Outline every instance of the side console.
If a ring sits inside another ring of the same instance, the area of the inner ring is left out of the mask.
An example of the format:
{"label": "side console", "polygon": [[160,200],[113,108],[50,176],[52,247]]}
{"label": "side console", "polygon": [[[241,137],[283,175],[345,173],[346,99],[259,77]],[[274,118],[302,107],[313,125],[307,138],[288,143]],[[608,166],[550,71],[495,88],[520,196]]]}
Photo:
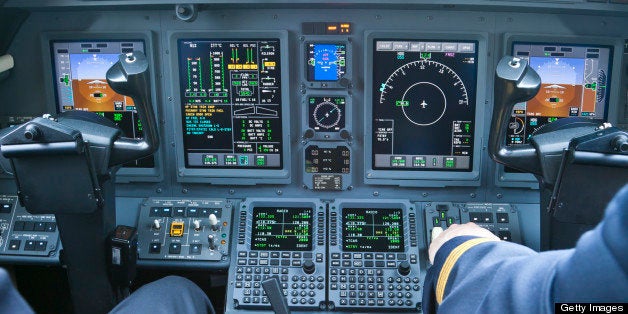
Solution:
{"label": "side console", "polygon": [[230,270],[227,300],[235,309],[271,309],[269,301],[261,285],[263,281],[274,275],[278,278],[289,307],[294,310],[326,310],[326,257],[325,234],[326,206],[318,200],[302,199],[281,200],[273,199],[249,199],[239,204],[236,259]]}
{"label": "side console", "polygon": [[149,198],[141,204],[138,226],[138,246],[140,262],[144,260],[200,261],[207,261],[222,262],[228,268],[231,231],[232,203],[224,199],[189,199]]}
{"label": "side console", "polygon": [[423,277],[419,250],[425,247],[421,233],[424,229],[416,207],[407,201],[397,201],[367,202],[356,200],[337,200],[330,205],[329,214],[330,237],[329,246],[329,308],[341,311],[345,310],[384,311],[418,311],[421,307],[421,289]]}
{"label": "side console", "polygon": [[33,257],[39,257],[38,262],[42,258],[54,263],[58,263],[58,254],[60,242],[57,226],[54,215],[36,215],[28,213],[25,208],[20,206],[16,196],[6,195],[0,195],[0,260],[10,260],[16,262],[22,261],[27,262],[33,261]]}
{"label": "side console", "polygon": [[431,202],[433,203],[424,203],[424,208],[426,223],[426,229],[428,236],[428,241],[431,241],[431,230],[435,227],[440,227],[445,229],[452,224],[458,224],[472,222],[491,231],[501,239],[518,243],[522,242],[517,210],[515,206],[508,204],[476,203]]}

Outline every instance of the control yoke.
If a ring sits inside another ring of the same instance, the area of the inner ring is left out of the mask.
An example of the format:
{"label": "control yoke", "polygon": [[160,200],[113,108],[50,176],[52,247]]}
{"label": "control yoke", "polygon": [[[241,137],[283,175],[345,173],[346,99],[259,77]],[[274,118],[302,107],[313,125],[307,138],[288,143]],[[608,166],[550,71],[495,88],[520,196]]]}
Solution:
{"label": "control yoke", "polygon": [[133,99],[142,124],[143,132],[143,139],[128,138],[124,137],[117,139],[114,143],[112,154],[109,164],[114,165],[120,164],[150,155],[158,148],[158,138],[156,121],[151,99],[150,88],[150,79],[148,69],[148,63],[145,55],[141,53],[136,52],[119,56],[119,61],[108,70],[106,75],[107,81],[113,90],[120,94],[127,95]]}
{"label": "control yoke", "polygon": [[536,150],[532,145],[528,144],[508,147],[505,143],[506,132],[514,105],[517,103],[529,100],[537,94],[541,85],[541,80],[538,74],[528,66],[528,62],[522,59],[506,56],[499,63],[496,70],[494,92],[494,102],[495,106],[491,124],[491,131],[489,141],[489,154],[496,162],[527,172],[535,174],[540,174],[540,165],[536,155]]}
{"label": "control yoke", "polygon": [[601,121],[580,117],[564,118],[546,125],[535,132],[529,139],[529,144],[506,146],[505,137],[513,108],[516,103],[526,101],[534,97],[539,90],[541,83],[539,75],[522,59],[506,56],[499,63],[496,70],[495,83],[494,107],[489,144],[489,155],[497,162],[509,167],[533,174],[537,177],[541,186],[550,196],[548,200],[542,201],[557,220],[569,223],[593,225],[600,221],[606,204],[625,183],[628,176],[628,133]]}
{"label": "control yoke", "polygon": [[119,56],[119,61],[107,72],[106,77],[111,87],[118,93],[130,96],[133,100],[143,128],[143,139],[126,138],[114,123],[92,112],[80,111],[66,111],[54,119],[47,116],[36,118],[24,124],[0,133],[0,150],[3,156],[10,159],[15,176],[20,203],[32,214],[55,214],[64,252],[62,262],[67,265],[70,287],[73,297],[74,311],[78,313],[107,313],[116,303],[112,285],[108,279],[107,255],[105,254],[106,240],[115,226],[115,176],[119,165],[150,155],[157,150],[159,142],[154,111],[152,107],[148,61],[145,55],[139,51]]}

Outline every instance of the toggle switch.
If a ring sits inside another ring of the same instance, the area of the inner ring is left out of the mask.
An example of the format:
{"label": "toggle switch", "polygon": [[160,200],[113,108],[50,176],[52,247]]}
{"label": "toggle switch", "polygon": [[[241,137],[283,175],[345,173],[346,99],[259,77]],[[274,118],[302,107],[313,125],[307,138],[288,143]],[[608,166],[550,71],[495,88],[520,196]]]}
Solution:
{"label": "toggle switch", "polygon": [[217,231],[219,227],[218,222],[218,220],[215,214],[210,214],[209,217],[209,222],[210,226],[213,231]]}
{"label": "toggle switch", "polygon": [[209,249],[211,250],[215,250],[216,248],[214,237],[214,235],[208,235]]}

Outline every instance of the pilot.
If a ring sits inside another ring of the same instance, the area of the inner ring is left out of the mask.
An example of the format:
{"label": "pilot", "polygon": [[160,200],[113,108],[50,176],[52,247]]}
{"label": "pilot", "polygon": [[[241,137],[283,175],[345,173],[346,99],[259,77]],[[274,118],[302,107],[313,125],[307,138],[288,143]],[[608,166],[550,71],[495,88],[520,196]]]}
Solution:
{"label": "pilot", "polygon": [[429,248],[429,260],[433,265],[427,272],[423,294],[423,313],[465,313],[554,313],[555,303],[583,303],[628,302],[628,184],[608,204],[603,221],[598,224],[595,229],[582,235],[574,249],[538,253],[524,246],[500,240],[489,231],[471,223],[451,226],[434,239]]}

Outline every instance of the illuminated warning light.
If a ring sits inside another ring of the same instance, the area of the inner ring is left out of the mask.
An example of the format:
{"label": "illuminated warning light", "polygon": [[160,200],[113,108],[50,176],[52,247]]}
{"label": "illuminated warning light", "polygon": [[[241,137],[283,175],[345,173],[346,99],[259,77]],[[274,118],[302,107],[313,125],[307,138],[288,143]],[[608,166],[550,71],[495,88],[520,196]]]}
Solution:
{"label": "illuminated warning light", "polygon": [[335,25],[328,25],[327,28],[328,31],[337,31],[338,27]]}
{"label": "illuminated warning light", "polygon": [[274,67],[276,66],[276,62],[272,61],[266,61],[265,63],[264,61],[264,66],[267,67]]}
{"label": "illuminated warning light", "polygon": [[351,27],[350,23],[341,23],[340,26],[340,33],[343,34],[347,34],[351,33]]}
{"label": "illuminated warning light", "polygon": [[560,98],[556,97],[551,97],[550,99],[549,97],[549,102],[552,103],[558,103],[563,101]]}

